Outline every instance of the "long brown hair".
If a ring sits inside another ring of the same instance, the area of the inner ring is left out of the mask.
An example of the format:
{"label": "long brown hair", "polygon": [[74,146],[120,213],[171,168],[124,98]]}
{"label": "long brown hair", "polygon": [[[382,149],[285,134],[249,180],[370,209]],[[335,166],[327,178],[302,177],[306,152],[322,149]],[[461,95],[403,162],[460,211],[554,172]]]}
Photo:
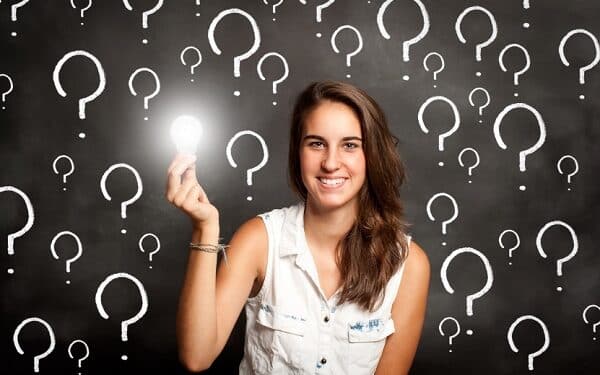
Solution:
{"label": "long brown hair", "polygon": [[359,207],[356,222],[341,241],[336,254],[336,261],[341,272],[343,286],[338,303],[355,302],[363,309],[373,311],[377,302],[383,300],[386,284],[403,263],[408,254],[406,237],[407,225],[403,217],[403,205],[400,198],[400,188],[405,178],[404,166],[396,149],[398,139],[389,131],[384,113],[377,103],[366,93],[360,89],[347,83],[332,81],[323,81],[310,84],[297,98],[292,116],[288,162],[290,185],[305,202],[307,197],[307,190],[302,181],[299,156],[304,122],[310,112],[325,100],[346,104],[354,111],[360,122],[363,148],[366,161],[366,180],[359,192]]}

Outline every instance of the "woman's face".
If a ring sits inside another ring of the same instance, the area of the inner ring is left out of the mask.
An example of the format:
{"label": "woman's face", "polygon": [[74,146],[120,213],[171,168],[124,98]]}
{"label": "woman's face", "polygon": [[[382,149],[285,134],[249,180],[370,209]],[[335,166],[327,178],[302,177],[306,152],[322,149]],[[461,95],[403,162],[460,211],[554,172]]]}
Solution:
{"label": "woman's face", "polygon": [[315,109],[310,112],[305,121],[300,147],[300,166],[303,182],[307,190],[307,199],[319,208],[328,209],[357,205],[359,192],[366,179],[366,164],[364,152],[362,146],[362,135],[359,119],[351,108],[343,103],[331,101],[323,101]]}

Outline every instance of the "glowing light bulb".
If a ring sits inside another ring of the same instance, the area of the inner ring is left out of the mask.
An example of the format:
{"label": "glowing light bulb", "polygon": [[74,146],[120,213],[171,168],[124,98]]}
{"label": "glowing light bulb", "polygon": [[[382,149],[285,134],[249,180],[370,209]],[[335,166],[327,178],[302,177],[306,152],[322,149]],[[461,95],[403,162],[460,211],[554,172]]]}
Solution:
{"label": "glowing light bulb", "polygon": [[171,137],[176,146],[178,152],[193,155],[196,153],[198,143],[202,133],[202,128],[200,122],[194,117],[187,115],[177,117],[171,126],[170,133]]}

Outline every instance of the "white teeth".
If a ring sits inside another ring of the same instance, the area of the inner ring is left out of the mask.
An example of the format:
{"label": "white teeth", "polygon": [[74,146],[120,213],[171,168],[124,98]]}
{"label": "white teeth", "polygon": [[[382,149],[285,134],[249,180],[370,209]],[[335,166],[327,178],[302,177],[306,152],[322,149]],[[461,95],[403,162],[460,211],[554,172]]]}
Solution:
{"label": "white teeth", "polygon": [[342,184],[344,182],[344,178],[333,179],[329,179],[319,178],[320,181],[325,184],[330,186],[334,186]]}

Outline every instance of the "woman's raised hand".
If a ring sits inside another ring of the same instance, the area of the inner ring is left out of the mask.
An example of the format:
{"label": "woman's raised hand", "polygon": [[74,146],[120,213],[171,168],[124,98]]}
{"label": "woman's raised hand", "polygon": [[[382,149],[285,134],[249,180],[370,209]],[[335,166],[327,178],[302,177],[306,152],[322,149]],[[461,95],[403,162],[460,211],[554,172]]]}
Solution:
{"label": "woman's raised hand", "polygon": [[197,179],[195,169],[196,156],[185,154],[177,154],[171,163],[168,169],[168,177],[166,191],[166,199],[189,216],[195,229],[202,229],[205,225],[218,223],[218,210],[210,202],[206,194]]}

